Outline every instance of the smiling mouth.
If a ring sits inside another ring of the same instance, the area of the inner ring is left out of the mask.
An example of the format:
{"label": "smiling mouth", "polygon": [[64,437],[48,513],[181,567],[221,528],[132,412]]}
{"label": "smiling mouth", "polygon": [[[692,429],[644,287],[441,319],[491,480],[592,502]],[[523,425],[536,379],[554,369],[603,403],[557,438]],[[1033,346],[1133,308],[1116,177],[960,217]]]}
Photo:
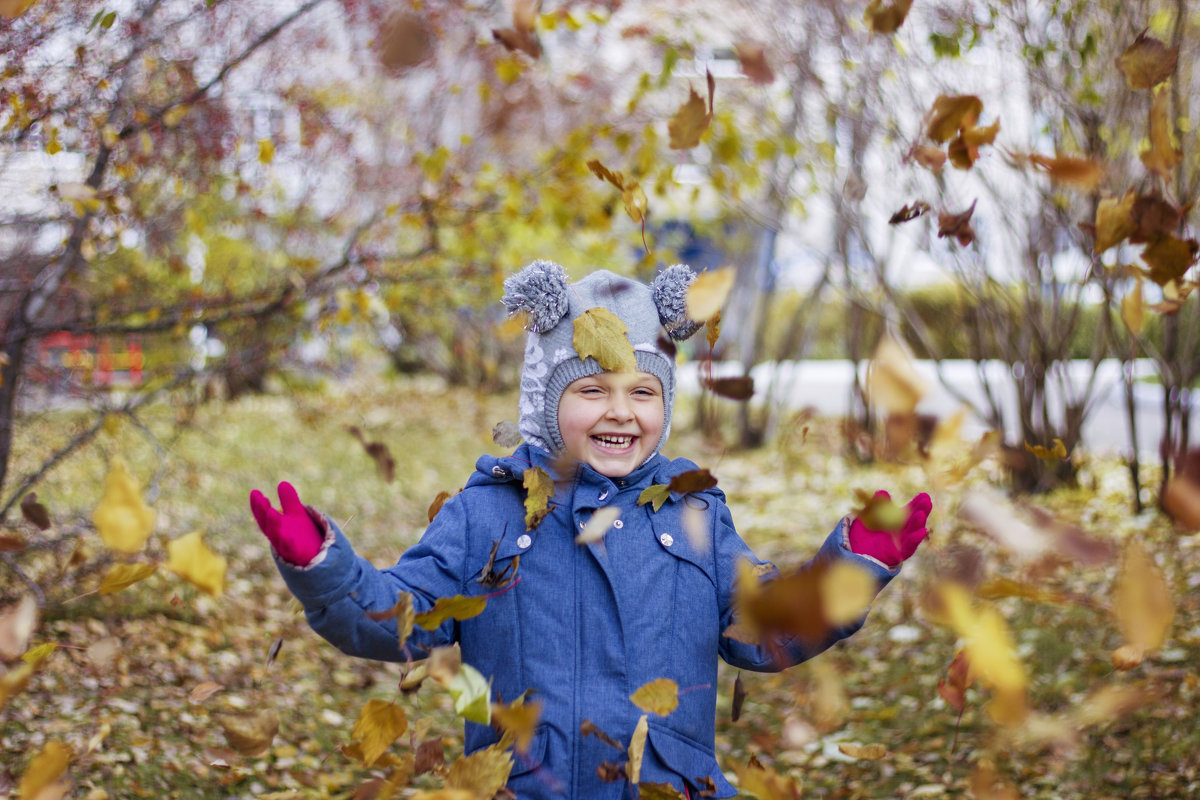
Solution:
{"label": "smiling mouth", "polygon": [[632,445],[636,437],[629,435],[593,435],[591,439],[603,447],[615,449],[626,449]]}

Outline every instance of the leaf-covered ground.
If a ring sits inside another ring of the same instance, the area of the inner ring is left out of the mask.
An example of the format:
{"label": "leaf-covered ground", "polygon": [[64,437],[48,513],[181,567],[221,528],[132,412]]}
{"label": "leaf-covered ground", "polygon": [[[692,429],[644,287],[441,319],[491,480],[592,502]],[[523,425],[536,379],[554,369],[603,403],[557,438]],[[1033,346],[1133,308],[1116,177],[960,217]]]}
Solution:
{"label": "leaf-covered ground", "polygon": [[[494,423],[515,417],[515,398],[483,396],[417,380],[343,384],[320,393],[292,391],[199,408],[159,407],[138,426],[124,420],[108,427],[94,446],[51,473],[37,490],[55,525],[46,534],[63,542],[20,561],[47,589],[47,607],[31,643],[59,645],[0,711],[0,796],[17,797],[17,782],[46,741],[64,741],[74,752],[68,772],[76,798],[372,797],[377,776],[340,752],[368,699],[397,700],[411,723],[396,752],[440,734],[447,763],[461,752],[460,723],[445,692],[397,693],[402,667],[345,658],[313,635],[276,574],[246,505],[248,492],[286,478],[312,503],[339,519],[360,551],[382,566],[418,538],[436,494],[461,488],[479,452],[506,452],[490,440]],[[1110,654],[1124,642],[1112,612],[1120,559],[1093,566],[1018,559],[954,513],[966,490],[997,478],[989,460],[966,475],[936,485],[930,539],[877,602],[863,631],[816,660],[779,674],[741,674],[746,697],[738,721],[731,720],[736,673],[723,670],[717,735],[720,761],[730,775],[750,758],[802,782],[804,797],[1192,797],[1200,795],[1200,735],[1194,716],[1200,701],[1200,537],[1183,536],[1155,512],[1131,515],[1127,474],[1118,463],[1085,463],[1081,487],[1036,500],[1056,518],[1119,550],[1132,536],[1148,550],[1171,586],[1175,615],[1166,644],[1133,670],[1115,671]],[[786,568],[807,559],[839,518],[857,505],[856,490],[884,489],[904,498],[932,486],[922,465],[860,465],[843,457],[836,425],[800,420],[778,446],[747,453],[728,451],[687,430],[691,410],[680,408],[669,453],[688,456],[713,472],[728,495],[741,533],[759,553]],[[994,599],[1029,677],[1030,714],[1019,725],[998,726],[987,714],[990,692],[973,683],[962,718],[937,692],[960,645],[951,629],[933,622],[931,599],[949,574],[978,586],[1008,577],[1016,595]],[[165,559],[165,541],[196,530],[229,564],[225,593],[212,598],[164,571],[106,597],[93,593],[113,559],[86,524],[100,497],[110,456],[123,456],[158,516],[149,552]],[[25,421],[15,474],[27,471],[82,424],[78,416],[59,411]],[[222,722],[264,708],[277,712],[280,728],[266,754],[244,758],[230,746]],[[362,443],[381,442],[394,461],[395,479],[388,483]],[[427,773],[397,796],[441,785]],[[11,516],[7,526],[34,542],[34,527]],[[3,572],[6,594],[15,578]]]}

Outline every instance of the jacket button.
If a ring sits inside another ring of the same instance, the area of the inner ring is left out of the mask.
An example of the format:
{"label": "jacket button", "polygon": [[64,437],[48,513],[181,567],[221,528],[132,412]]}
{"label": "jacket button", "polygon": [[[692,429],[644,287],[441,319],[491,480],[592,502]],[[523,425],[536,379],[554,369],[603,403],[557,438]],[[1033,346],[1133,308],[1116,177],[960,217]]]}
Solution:
{"label": "jacket button", "polygon": [[523,534],[517,538],[517,543],[518,547],[522,549],[526,549],[531,545],[532,541],[531,537],[527,534]]}
{"label": "jacket button", "polygon": [[662,534],[660,537],[660,541],[663,546],[667,547],[671,547],[674,541],[673,537],[669,534]]}
{"label": "jacket button", "polygon": [[623,528],[623,520],[617,518],[613,523],[613,527],[619,529]]}
{"label": "jacket button", "polygon": [[610,490],[606,489],[598,495],[598,500],[602,501],[606,499],[609,495],[609,491]]}
{"label": "jacket button", "polygon": [[498,478],[502,478],[507,476],[507,471],[502,467],[497,465],[492,468],[491,472],[494,476]]}

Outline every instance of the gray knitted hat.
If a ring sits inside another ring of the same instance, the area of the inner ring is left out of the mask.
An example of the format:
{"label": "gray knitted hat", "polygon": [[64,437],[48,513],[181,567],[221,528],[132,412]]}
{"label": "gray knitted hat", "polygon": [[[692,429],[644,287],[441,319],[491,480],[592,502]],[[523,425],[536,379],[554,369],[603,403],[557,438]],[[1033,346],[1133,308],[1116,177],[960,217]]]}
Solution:
{"label": "gray knitted hat", "polygon": [[541,259],[505,280],[503,302],[511,313],[526,312],[528,335],[522,372],[518,427],[525,440],[550,452],[559,453],[565,449],[558,423],[558,405],[564,390],[574,380],[604,371],[595,358],[580,359],[573,345],[574,319],[589,309],[600,307],[616,315],[628,327],[627,337],[633,347],[638,370],[658,376],[663,388],[664,416],[663,432],[655,448],[656,454],[668,438],[675,390],[675,361],[673,353],[663,352],[664,333],[679,341],[690,337],[701,325],[686,317],[686,291],[696,277],[688,265],[676,264],[661,271],[650,286],[600,269],[575,284],[569,284],[564,267]]}

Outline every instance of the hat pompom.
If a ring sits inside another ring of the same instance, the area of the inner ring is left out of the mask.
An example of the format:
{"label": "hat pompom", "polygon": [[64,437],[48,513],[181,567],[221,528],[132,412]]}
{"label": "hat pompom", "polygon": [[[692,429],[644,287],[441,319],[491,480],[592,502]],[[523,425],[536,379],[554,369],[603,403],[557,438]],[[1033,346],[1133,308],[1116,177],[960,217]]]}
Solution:
{"label": "hat pompom", "polygon": [[551,261],[537,260],[504,281],[505,292],[502,301],[511,314],[524,311],[528,314],[527,328],[536,333],[544,332],[554,327],[567,312],[569,307],[568,280],[564,267]]}
{"label": "hat pompom", "polygon": [[687,317],[686,302],[687,290],[697,277],[687,264],[676,264],[666,268],[657,275],[652,284],[652,297],[662,323],[672,338],[681,341],[691,337],[702,325]]}

